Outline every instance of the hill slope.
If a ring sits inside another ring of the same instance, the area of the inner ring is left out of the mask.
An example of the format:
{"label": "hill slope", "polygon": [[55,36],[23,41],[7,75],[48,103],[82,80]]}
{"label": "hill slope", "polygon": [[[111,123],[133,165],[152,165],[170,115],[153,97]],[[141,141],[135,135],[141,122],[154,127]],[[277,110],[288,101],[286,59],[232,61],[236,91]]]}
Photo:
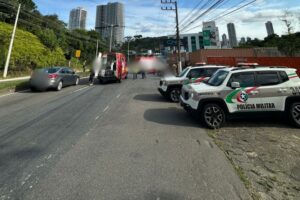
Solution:
{"label": "hill slope", "polygon": [[[28,32],[18,29],[17,28],[11,59],[9,68],[10,70],[27,71],[27,70],[37,68],[54,65],[63,65],[66,61],[62,49],[58,48],[52,51],[42,44],[38,37]],[[5,24],[7,23],[0,22],[0,70],[3,69],[5,62],[10,40],[13,28],[10,24]]]}

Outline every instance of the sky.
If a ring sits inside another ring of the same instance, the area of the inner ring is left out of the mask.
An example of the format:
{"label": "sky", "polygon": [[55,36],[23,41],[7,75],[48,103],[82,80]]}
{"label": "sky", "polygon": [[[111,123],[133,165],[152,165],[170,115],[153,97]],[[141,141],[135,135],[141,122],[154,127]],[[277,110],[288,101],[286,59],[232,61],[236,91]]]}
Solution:
{"label": "sky", "polygon": [[[54,0],[34,0],[39,10],[43,14],[57,14],[61,20],[68,23],[70,10],[77,7],[82,7],[86,9],[88,13],[87,20],[87,29],[94,29],[95,25],[96,6],[116,1],[124,3],[125,9],[125,36],[131,36],[139,34],[146,36],[163,36],[175,33],[175,12],[171,11],[162,11],[160,0],[116,0],[112,1],[102,0],[64,0],[60,1]],[[190,28],[200,26],[192,30],[185,29],[182,33],[194,33],[201,32],[202,28],[201,26],[202,22],[217,18],[216,23],[219,28],[220,36],[224,33],[228,34],[226,25],[231,22],[235,24],[238,39],[245,37],[258,38],[262,39],[267,36],[265,24],[268,20],[273,23],[275,33],[281,35],[286,33],[286,29],[281,19],[286,10],[300,17],[300,0],[258,0],[252,4],[228,16],[220,17],[225,13],[237,7],[241,1],[249,2],[252,0],[224,0],[224,3],[217,8],[202,17],[191,25]],[[179,14],[179,21],[182,29],[187,24],[190,14],[193,9],[201,0],[178,0]],[[300,31],[300,20],[293,16],[292,20],[294,27],[294,31]],[[204,9],[195,11],[194,17],[204,12],[208,7],[201,4]],[[206,3],[206,0],[201,1]]]}

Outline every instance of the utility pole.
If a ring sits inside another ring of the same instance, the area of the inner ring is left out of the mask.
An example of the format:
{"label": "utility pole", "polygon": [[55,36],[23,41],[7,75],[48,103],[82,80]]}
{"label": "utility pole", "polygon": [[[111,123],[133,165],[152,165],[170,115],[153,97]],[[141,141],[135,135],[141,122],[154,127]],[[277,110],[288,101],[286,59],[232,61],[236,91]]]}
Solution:
{"label": "utility pole", "polygon": [[109,52],[113,51],[112,50],[112,41],[113,33],[113,29],[114,25],[112,24],[110,25],[111,29],[110,40],[110,45]]}
{"label": "utility pole", "polygon": [[99,40],[97,38],[96,51],[96,59],[98,56],[98,52],[99,44]]}
{"label": "utility pole", "polygon": [[12,35],[9,48],[7,57],[4,70],[3,74],[3,78],[6,78],[7,76],[8,69],[10,61],[11,54],[13,46],[15,35],[16,30],[18,22],[21,6],[21,4],[19,4],[19,5],[16,17],[14,26]]}
{"label": "utility pole", "polygon": [[179,24],[178,7],[177,0],[161,0],[161,4],[172,4],[175,6],[173,7],[174,6],[167,7],[169,6],[161,7],[162,10],[169,11],[175,11],[176,15],[176,31],[177,49],[177,71],[179,74],[182,70],[181,52],[180,50],[181,44],[180,37]]}

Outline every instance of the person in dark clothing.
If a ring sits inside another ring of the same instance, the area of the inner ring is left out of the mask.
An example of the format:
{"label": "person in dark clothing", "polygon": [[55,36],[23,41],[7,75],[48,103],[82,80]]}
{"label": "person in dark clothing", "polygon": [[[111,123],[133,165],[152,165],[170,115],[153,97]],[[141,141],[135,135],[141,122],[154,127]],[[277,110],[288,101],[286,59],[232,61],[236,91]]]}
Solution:
{"label": "person in dark clothing", "polygon": [[93,85],[94,81],[95,74],[94,71],[91,71],[89,78],[89,84],[92,85]]}
{"label": "person in dark clothing", "polygon": [[86,70],[86,59],[83,64],[83,72],[87,71]]}
{"label": "person in dark clothing", "polygon": [[146,78],[146,74],[144,70],[141,71],[142,79],[145,79]]}

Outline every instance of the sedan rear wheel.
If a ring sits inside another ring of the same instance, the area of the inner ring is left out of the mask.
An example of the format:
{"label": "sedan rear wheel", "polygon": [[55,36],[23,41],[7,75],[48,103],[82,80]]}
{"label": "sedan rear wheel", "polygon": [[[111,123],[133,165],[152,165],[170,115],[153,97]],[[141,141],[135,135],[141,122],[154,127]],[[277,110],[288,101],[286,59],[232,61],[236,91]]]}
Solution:
{"label": "sedan rear wheel", "polygon": [[215,104],[209,104],[205,105],[201,113],[201,118],[205,125],[209,128],[213,129],[217,129],[221,127],[225,121],[225,113],[224,111],[219,105]]}
{"label": "sedan rear wheel", "polygon": [[291,120],[294,124],[295,125],[298,127],[300,127],[300,102],[296,102],[298,103],[293,103],[290,108],[290,116]]}
{"label": "sedan rear wheel", "polygon": [[56,90],[59,91],[61,91],[63,86],[63,85],[62,81],[60,81],[57,86]]}
{"label": "sedan rear wheel", "polygon": [[78,78],[76,78],[75,85],[79,85],[79,83],[80,79]]}

